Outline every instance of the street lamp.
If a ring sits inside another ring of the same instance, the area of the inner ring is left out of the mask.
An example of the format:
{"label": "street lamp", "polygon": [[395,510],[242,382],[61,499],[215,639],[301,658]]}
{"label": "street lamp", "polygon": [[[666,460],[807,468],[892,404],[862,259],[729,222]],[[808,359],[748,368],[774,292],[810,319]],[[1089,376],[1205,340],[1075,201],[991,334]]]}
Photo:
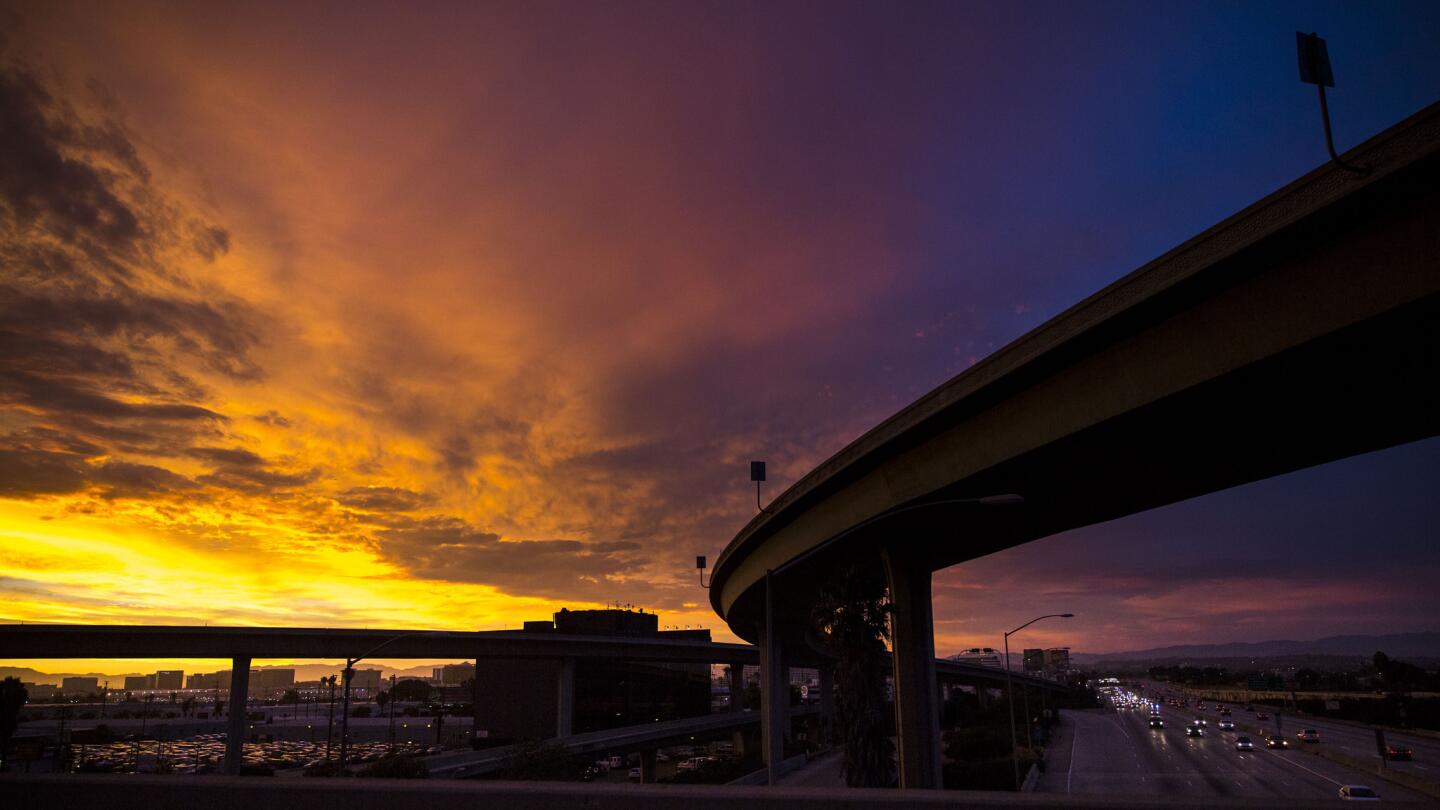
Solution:
{"label": "street lamp", "polygon": [[[1012,741],[1012,761],[1015,789],[1017,793],[1020,789],[1020,779],[1018,761],[1018,742],[1014,714],[1013,686],[1011,677],[1008,644],[1009,637],[1032,624],[1046,618],[1074,618],[1074,613],[1063,613],[1061,614],[1048,614],[1037,617],[1004,634],[1004,647],[1006,678],[1006,687],[1010,726]],[[1028,724],[1029,720],[1027,716],[1027,746],[1030,740]]]}
{"label": "street lamp", "polygon": [[351,686],[354,673],[354,665],[392,642],[404,638],[423,634],[424,631],[401,634],[387,639],[359,656],[347,659],[346,667],[343,671],[343,699],[342,734],[340,743],[339,774],[345,776],[348,750],[348,721],[350,713],[350,706]]}

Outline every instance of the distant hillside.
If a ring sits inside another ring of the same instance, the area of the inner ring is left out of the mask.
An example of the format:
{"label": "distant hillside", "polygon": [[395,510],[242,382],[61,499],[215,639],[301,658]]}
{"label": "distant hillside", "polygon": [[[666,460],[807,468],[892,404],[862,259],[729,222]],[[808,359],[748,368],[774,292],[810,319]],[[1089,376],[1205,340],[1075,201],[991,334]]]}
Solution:
{"label": "distant hillside", "polygon": [[1170,662],[1192,660],[1268,658],[1299,656],[1328,656],[1369,657],[1379,650],[1392,657],[1407,658],[1440,658],[1440,632],[1428,632],[1381,635],[1339,635],[1308,641],[1278,640],[1251,643],[1237,642],[1219,644],[1179,645],[1140,650],[1101,654],[1072,654],[1072,661],[1084,667],[1131,661],[1165,661]]}
{"label": "distant hillside", "polygon": [[[121,688],[127,675],[152,674],[155,668],[144,672],[131,672],[115,674],[91,672],[43,672],[27,667],[0,666],[0,678],[17,677],[23,682],[58,685],[67,677],[96,677],[102,684],[108,680],[112,688]],[[308,664],[259,666],[254,669],[295,669],[297,681],[310,681],[339,672],[344,663],[328,664]],[[367,669],[380,668],[387,679],[392,673],[401,678],[413,677],[428,678],[432,673],[432,669],[441,664],[412,666],[407,668],[397,668],[361,662],[356,669]],[[156,669],[183,669],[187,675],[196,672],[206,673],[229,669],[228,665],[217,662],[213,665],[198,668],[172,667],[156,667]]]}

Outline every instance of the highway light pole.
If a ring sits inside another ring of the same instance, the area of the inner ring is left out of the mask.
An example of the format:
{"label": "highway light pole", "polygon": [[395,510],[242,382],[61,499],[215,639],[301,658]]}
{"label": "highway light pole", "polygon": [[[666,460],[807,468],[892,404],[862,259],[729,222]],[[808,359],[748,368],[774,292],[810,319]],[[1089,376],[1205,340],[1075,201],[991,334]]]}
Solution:
{"label": "highway light pole", "polygon": [[343,671],[343,700],[342,731],[340,744],[339,775],[344,776],[348,774],[346,770],[348,750],[348,721],[350,714],[350,706],[351,686],[354,673],[354,665],[389,644],[399,639],[422,634],[421,631],[397,635],[384,641],[359,656],[347,659],[346,667]]}
{"label": "highway light pole", "polygon": [[[1018,761],[1018,742],[1015,725],[1013,691],[1008,644],[1008,640],[1011,635],[1015,634],[1032,624],[1046,618],[1072,618],[1074,613],[1064,613],[1060,614],[1048,614],[1037,617],[1004,634],[1004,647],[1006,678],[1006,687],[1010,726],[1012,741],[1012,763],[1014,775],[1015,792],[1019,792],[1021,786]],[[1029,743],[1029,730],[1027,717],[1027,748]]]}

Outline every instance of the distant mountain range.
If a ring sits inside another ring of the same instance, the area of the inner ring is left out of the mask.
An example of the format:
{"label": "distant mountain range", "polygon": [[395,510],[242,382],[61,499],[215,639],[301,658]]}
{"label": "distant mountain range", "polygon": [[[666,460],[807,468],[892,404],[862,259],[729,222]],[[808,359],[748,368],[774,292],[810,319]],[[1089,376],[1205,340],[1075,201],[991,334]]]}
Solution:
{"label": "distant mountain range", "polygon": [[[146,675],[156,671],[123,673],[71,672],[46,673],[27,667],[0,666],[0,678],[17,677],[23,682],[59,685],[62,679],[68,677],[95,677],[103,684],[108,680],[112,688],[122,688],[126,675]],[[294,669],[296,681],[310,681],[339,672],[344,662],[333,664],[309,664],[258,666],[253,669]],[[430,678],[433,668],[441,664],[413,666],[406,668],[398,668],[361,662],[356,669],[382,669],[384,679],[394,674],[403,679],[407,677]],[[228,669],[228,665],[217,662],[213,665],[195,669],[184,669],[187,675],[196,672],[207,673]],[[160,668],[185,668],[177,666]]]}
{"label": "distant mountain range", "polygon": [[1440,631],[1383,635],[1339,635],[1309,641],[1277,640],[1251,643],[1241,642],[1214,644],[1179,645],[1140,650],[1100,654],[1072,653],[1071,662],[1081,666],[1103,665],[1108,662],[1202,660],[1211,659],[1271,658],[1287,656],[1340,656],[1369,658],[1379,650],[1394,658],[1440,658]]}

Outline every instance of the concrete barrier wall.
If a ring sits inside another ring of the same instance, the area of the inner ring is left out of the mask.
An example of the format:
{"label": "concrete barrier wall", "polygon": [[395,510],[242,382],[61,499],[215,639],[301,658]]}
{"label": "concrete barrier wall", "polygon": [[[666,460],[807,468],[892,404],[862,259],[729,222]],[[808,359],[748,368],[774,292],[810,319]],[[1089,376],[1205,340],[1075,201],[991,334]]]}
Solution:
{"label": "concrete barrier wall", "polygon": [[94,810],[331,810],[394,810],[413,807],[428,810],[474,810],[478,807],[503,807],[507,810],[539,810],[560,807],[583,807],[590,810],[877,810],[881,808],[977,808],[1003,807],[1058,808],[1181,808],[1188,810],[1235,807],[1286,810],[1342,805],[1337,801],[1288,801],[1268,799],[1175,798],[1023,794],[970,791],[933,791],[829,788],[659,785],[604,785],[592,783],[543,783],[352,779],[281,779],[257,777],[181,777],[86,775],[31,776],[0,774],[0,806],[7,810],[55,810],[59,808],[90,808]]}

